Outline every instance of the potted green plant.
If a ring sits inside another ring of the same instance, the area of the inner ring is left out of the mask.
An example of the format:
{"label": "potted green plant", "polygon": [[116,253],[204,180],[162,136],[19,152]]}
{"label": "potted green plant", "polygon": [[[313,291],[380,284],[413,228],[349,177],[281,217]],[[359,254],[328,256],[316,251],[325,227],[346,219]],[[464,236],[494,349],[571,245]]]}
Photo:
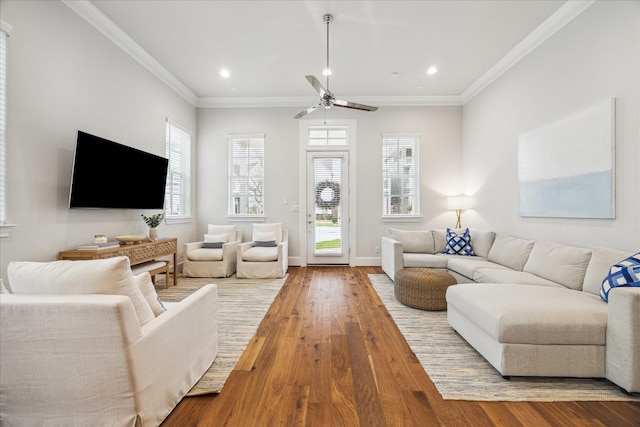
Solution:
{"label": "potted green plant", "polygon": [[164,213],[159,213],[147,217],[143,214],[141,215],[146,224],[149,226],[149,238],[154,239],[158,237],[157,227],[161,222],[164,218]]}

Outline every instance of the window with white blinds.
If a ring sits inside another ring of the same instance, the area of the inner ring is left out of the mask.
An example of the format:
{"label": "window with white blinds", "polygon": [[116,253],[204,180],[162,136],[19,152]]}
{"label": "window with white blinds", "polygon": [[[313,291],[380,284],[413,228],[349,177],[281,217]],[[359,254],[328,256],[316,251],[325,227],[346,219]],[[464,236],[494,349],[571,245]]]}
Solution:
{"label": "window with white blinds", "polygon": [[264,216],[264,174],[265,140],[264,135],[234,135],[228,137],[229,145],[229,216]]}
{"label": "window with white blinds", "polygon": [[0,224],[5,224],[7,219],[6,192],[6,132],[7,128],[6,123],[6,81],[7,59],[7,40],[11,27],[3,21],[0,21]]}
{"label": "window with white blinds", "polygon": [[383,135],[382,154],[383,186],[383,216],[414,216],[420,214],[419,205],[419,149],[420,137],[412,135],[405,136]]}
{"label": "window with white blinds", "polygon": [[308,137],[307,141],[309,146],[343,146],[348,144],[347,134],[348,128],[347,126],[321,126],[308,126]]}
{"label": "window with white blinds", "polygon": [[167,176],[167,182],[165,196],[165,215],[168,220],[172,219],[177,220],[183,219],[187,220],[191,218],[191,167],[190,163],[191,159],[191,133],[169,121],[166,122],[166,156],[169,161]]}

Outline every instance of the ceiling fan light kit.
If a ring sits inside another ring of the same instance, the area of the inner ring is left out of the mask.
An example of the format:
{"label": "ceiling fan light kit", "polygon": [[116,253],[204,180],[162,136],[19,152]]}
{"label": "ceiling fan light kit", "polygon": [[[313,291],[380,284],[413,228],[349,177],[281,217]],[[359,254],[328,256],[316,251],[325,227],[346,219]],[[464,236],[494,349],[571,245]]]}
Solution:
{"label": "ceiling fan light kit", "polygon": [[326,25],[327,29],[327,43],[326,74],[326,90],[315,76],[311,75],[304,76],[320,97],[320,102],[297,114],[294,118],[298,119],[312,112],[321,107],[329,109],[333,106],[366,111],[377,111],[377,107],[336,99],[334,95],[329,89],[329,77],[331,74],[331,70],[329,66],[329,29],[330,25],[333,21],[333,16],[329,14],[325,14],[323,17],[323,21]]}

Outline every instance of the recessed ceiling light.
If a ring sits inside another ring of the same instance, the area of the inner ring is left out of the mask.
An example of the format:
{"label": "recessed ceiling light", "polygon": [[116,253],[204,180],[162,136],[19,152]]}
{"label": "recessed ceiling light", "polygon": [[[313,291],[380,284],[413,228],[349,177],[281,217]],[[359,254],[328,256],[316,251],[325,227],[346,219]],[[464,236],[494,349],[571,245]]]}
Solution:
{"label": "recessed ceiling light", "polygon": [[436,70],[438,69],[434,66],[427,68],[427,74],[430,75],[436,74],[438,70]]}
{"label": "recessed ceiling light", "polygon": [[332,74],[332,71],[330,69],[326,69],[323,71],[323,75],[328,76]]}
{"label": "recessed ceiling light", "polygon": [[222,69],[220,72],[220,75],[224,78],[229,78],[230,76],[230,71],[226,69]]}

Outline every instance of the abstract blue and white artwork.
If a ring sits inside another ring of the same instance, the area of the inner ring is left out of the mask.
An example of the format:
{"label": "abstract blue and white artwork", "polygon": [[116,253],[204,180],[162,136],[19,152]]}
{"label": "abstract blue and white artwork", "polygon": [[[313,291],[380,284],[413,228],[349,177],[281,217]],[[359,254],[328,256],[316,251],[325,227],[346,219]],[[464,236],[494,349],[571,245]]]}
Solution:
{"label": "abstract blue and white artwork", "polygon": [[519,212],[521,216],[536,217],[607,218],[615,218],[615,99],[611,98],[557,121],[519,135],[518,140],[518,174]]}

